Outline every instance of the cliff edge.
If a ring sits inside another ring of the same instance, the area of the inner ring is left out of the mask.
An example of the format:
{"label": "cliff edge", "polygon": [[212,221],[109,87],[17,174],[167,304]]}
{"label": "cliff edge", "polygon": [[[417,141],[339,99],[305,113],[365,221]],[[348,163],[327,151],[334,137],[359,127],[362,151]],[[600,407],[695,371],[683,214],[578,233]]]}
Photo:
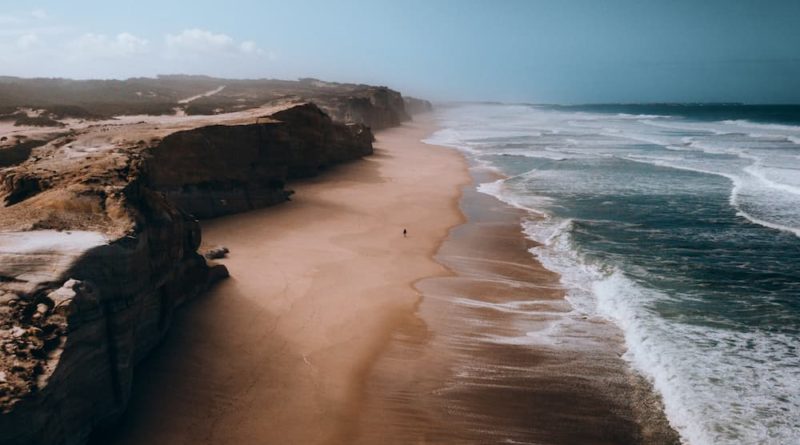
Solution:
{"label": "cliff edge", "polygon": [[244,211],[285,201],[291,192],[285,188],[286,180],[314,175],[326,167],[372,153],[372,132],[361,123],[342,124],[334,121],[315,104],[288,102],[217,116],[158,118],[135,117],[74,125],[33,149],[26,159],[0,171],[0,259],[0,444],[83,444],[94,430],[112,425],[124,411],[129,398],[135,365],[157,345],[168,329],[176,308],[228,273],[224,266],[209,264],[197,251],[202,237],[197,219]]}

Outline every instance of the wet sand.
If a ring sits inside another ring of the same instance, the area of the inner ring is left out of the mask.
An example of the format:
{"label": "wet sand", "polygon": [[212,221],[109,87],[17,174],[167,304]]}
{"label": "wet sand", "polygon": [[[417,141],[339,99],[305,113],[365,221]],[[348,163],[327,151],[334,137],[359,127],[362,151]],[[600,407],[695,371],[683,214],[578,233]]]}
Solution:
{"label": "wet sand", "polygon": [[293,185],[298,195],[286,205],[204,223],[206,245],[223,244],[232,250],[225,261],[233,277],[182,310],[164,345],[140,368],[129,412],[113,444],[432,444],[437,443],[662,444],[677,442],[649,385],[627,367],[620,357],[624,350],[620,331],[603,320],[584,318],[570,309],[556,275],[544,269],[527,251],[533,244],[520,233],[521,212],[474,190],[474,183],[490,180],[490,173],[474,169],[470,179],[464,160],[457,152],[418,143],[434,128],[428,122],[380,132],[375,157],[339,167],[317,179]]}
{"label": "wet sand", "polygon": [[[633,372],[620,357],[625,350],[620,330],[603,320],[587,318],[573,311],[565,299],[557,275],[543,268],[528,251],[535,244],[521,234],[520,219],[527,215],[487,195],[476,192],[474,184],[466,187],[460,203],[468,221],[453,230],[436,257],[450,269],[450,276],[426,278],[415,285],[423,295],[416,319],[396,330],[386,351],[379,359],[368,381],[364,410],[360,420],[359,444],[457,443],[574,444],[677,444],[679,438],[667,423],[660,400],[644,379]],[[497,180],[493,173],[473,168],[475,184]]]}

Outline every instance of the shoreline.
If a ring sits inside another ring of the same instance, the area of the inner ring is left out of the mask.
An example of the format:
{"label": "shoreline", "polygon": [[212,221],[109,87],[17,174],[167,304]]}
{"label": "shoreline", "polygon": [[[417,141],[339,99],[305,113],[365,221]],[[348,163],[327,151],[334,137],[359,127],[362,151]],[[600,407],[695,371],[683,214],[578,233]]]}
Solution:
{"label": "shoreline", "polygon": [[420,142],[436,129],[430,119],[378,132],[375,155],[337,167],[319,177],[290,184],[297,192],[291,203],[203,222],[204,246],[225,245],[232,250],[229,258],[222,260],[233,276],[181,311],[164,345],[140,369],[129,411],[112,444],[235,443],[323,443],[327,444],[520,442],[577,443],[678,443],[652,387],[620,358],[625,348],[616,327],[601,319],[574,319],[557,274],[544,268],[528,251],[535,243],[523,235],[520,224],[526,213],[476,190],[476,185],[500,176],[471,164],[458,150]]}
{"label": "shoreline", "polygon": [[472,180],[459,199],[466,221],[452,229],[435,258],[451,272],[447,276],[429,277],[416,283],[423,297],[415,319],[397,331],[386,353],[379,359],[368,388],[367,416],[361,416],[361,430],[373,435],[362,436],[357,443],[511,443],[619,443],[676,444],[681,441],[666,418],[660,397],[648,382],[621,358],[625,346],[620,330],[606,319],[578,317],[566,299],[558,274],[547,269],[528,251],[538,244],[524,235],[520,222],[530,214],[478,191],[476,185],[503,177],[494,170],[471,164]]}
{"label": "shoreline", "polygon": [[[228,443],[349,443],[357,433],[356,421],[367,376],[395,327],[412,317],[421,297],[412,285],[418,279],[447,273],[433,258],[449,228],[464,221],[457,205],[461,187],[469,181],[466,162],[459,153],[419,142],[435,129],[428,120],[378,132],[375,155],[337,167],[319,177],[290,184],[297,192],[291,203],[203,222],[204,245],[225,245],[231,249],[230,257],[222,260],[233,276],[179,312],[165,342],[139,369],[130,408],[114,438],[117,444]],[[402,237],[403,228],[410,230],[408,238]]]}

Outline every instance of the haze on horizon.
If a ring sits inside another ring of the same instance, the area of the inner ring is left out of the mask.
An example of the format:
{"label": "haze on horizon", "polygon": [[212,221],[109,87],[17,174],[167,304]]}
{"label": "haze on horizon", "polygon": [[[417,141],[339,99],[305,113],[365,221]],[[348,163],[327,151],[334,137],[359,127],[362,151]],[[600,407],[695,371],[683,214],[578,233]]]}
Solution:
{"label": "haze on horizon", "polygon": [[792,0],[750,1],[648,1],[618,0],[601,2],[589,0],[493,1],[306,1],[301,5],[286,1],[194,1],[191,5],[149,0],[127,3],[100,1],[64,2],[45,0],[34,3],[6,5],[0,15],[0,75],[31,77],[118,78],[164,74],[200,74],[236,78],[281,78],[316,77],[333,81],[383,84],[410,94],[438,100],[487,100],[559,103],[622,102],[707,102],[800,103],[800,2]]}

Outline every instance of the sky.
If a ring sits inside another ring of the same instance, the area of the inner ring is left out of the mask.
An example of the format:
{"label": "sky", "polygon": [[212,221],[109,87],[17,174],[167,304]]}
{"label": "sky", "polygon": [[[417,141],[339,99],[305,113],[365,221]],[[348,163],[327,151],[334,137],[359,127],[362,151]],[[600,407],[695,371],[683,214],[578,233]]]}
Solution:
{"label": "sky", "polygon": [[691,102],[800,103],[800,0],[493,0],[322,1],[318,0],[248,1],[111,1],[51,0],[18,2],[0,0],[0,75],[31,77],[111,78],[183,73],[238,78],[283,78],[316,77],[326,80],[387,85],[408,94],[439,100],[484,100],[548,103]]}

